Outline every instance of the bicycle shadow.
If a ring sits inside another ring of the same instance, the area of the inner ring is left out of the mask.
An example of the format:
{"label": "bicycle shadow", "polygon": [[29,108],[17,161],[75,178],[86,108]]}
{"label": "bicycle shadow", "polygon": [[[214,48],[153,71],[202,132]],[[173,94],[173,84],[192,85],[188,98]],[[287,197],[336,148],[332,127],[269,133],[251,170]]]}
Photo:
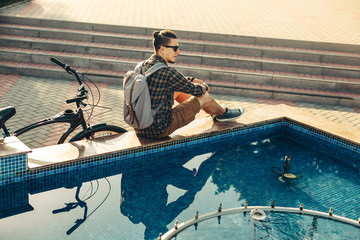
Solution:
{"label": "bicycle shadow", "polygon": [[[74,225],[67,230],[65,234],[70,235],[77,229],[92,215],[103,205],[108,198],[111,192],[111,183],[106,177],[104,178],[108,185],[108,190],[106,195],[102,199],[102,200],[97,203],[95,208],[92,208],[90,212],[87,203],[87,201],[94,197],[97,193],[100,187],[99,180],[95,180],[96,184],[93,184],[93,182],[90,182],[90,186],[87,190],[85,195],[83,197],[79,197],[81,189],[83,185],[83,181],[76,184],[75,200],[77,201],[73,202],[65,203],[65,207],[58,208],[52,211],[53,214],[68,212],[79,207],[83,210],[83,214],[81,218],[76,219]],[[71,188],[74,186],[70,185],[65,188]]]}
{"label": "bicycle shadow", "polygon": [[88,217],[88,207],[86,201],[81,200],[79,196],[80,191],[82,184],[79,184],[77,187],[75,195],[75,198],[76,202],[66,203],[65,202],[65,207],[58,209],[52,211],[53,214],[56,214],[64,212],[68,212],[78,207],[78,206],[84,209],[84,213],[83,218],[80,218],[76,220],[74,225],[68,230],[66,232],[67,235],[69,235],[73,233],[81,224],[85,222]]}

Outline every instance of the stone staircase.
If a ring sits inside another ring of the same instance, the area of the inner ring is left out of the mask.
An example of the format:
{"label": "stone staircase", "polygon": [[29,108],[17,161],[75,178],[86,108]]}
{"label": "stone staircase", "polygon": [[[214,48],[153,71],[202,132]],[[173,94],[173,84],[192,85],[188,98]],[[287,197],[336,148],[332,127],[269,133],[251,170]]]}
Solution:
{"label": "stone staircase", "polygon": [[[270,98],[344,105],[349,106],[360,106],[360,46],[355,45],[324,43],[215,34],[180,31],[176,31],[180,40],[181,52],[174,67],[186,75],[193,76],[204,80],[210,85],[212,92],[264,98]],[[49,58],[54,57],[88,75],[92,80],[113,83],[122,83],[122,77],[127,70],[132,69],[140,61],[147,58],[153,53],[151,35],[154,29],[145,28],[97,24],[4,16],[0,16],[0,73],[67,79],[74,78],[51,62]]]}

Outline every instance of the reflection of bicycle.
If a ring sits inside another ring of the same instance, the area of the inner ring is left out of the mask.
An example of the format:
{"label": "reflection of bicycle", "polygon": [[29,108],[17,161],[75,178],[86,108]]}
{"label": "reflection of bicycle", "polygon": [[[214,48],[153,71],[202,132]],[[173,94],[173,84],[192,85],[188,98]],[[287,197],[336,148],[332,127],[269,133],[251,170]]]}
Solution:
{"label": "reflection of bicycle", "polygon": [[82,184],[78,185],[76,191],[75,196],[75,200],[78,202],[65,203],[66,207],[58,209],[52,211],[53,215],[54,214],[65,212],[68,212],[78,207],[84,208],[84,213],[83,218],[78,219],[75,221],[75,225],[70,228],[66,233],[68,236],[72,233],[83,223],[104,203],[110,194],[111,190],[111,185],[108,179],[106,177],[105,179],[109,185],[109,189],[107,194],[100,204],[89,214],[88,213],[88,207],[86,201],[93,197],[97,192],[99,188],[99,183],[96,179],[96,186],[94,186],[92,182],[90,182],[90,186],[86,193],[90,195],[87,197],[82,197],[85,199],[80,199],[80,190],[82,186]]}
{"label": "reflection of bicycle", "polygon": [[[70,74],[74,75],[79,83],[78,93],[76,98],[66,100],[66,103],[76,103],[77,108],[75,111],[71,110],[66,110],[52,117],[43,119],[18,130],[17,130],[11,135],[5,126],[5,122],[12,117],[16,113],[15,108],[10,106],[2,109],[0,109],[0,130],[2,130],[4,137],[11,136],[18,136],[28,131],[41,126],[57,123],[69,123],[70,126],[66,132],[61,137],[57,144],[64,143],[68,136],[78,128],[81,126],[82,130],[70,139],[69,142],[80,140],[86,138],[91,138],[103,136],[107,136],[126,132],[126,130],[118,126],[108,125],[105,123],[98,124],[91,126],[88,123],[92,115],[94,107],[98,107],[99,98],[95,104],[94,96],[88,84],[84,81],[85,85],[89,88],[93,100],[92,104],[82,102],[88,98],[88,90],[86,90],[80,77],[77,71],[69,66],[51,57],[51,61],[52,61],[65,69]],[[83,111],[90,111],[88,119],[85,119]],[[82,74],[80,74],[94,85],[99,93],[100,93],[95,83],[88,79]],[[90,106],[90,109],[84,109],[86,106]]]}

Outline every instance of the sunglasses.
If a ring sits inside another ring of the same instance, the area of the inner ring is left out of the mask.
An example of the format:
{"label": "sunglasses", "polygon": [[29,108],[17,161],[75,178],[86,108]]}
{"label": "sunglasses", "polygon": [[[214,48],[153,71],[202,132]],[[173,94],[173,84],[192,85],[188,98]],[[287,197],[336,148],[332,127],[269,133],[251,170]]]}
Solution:
{"label": "sunglasses", "polygon": [[163,46],[167,48],[171,48],[175,51],[173,52],[177,52],[179,50],[179,46],[175,46],[163,45]]}

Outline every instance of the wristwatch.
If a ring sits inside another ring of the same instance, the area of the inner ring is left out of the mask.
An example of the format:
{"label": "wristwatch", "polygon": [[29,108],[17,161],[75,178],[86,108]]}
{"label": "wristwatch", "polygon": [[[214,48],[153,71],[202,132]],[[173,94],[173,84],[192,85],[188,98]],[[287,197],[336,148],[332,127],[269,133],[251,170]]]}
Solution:
{"label": "wristwatch", "polygon": [[209,88],[207,84],[206,85],[205,83],[201,85],[206,87],[205,93],[206,92],[207,92]]}
{"label": "wristwatch", "polygon": [[193,77],[187,77],[188,80],[192,82],[193,82],[195,78]]}

